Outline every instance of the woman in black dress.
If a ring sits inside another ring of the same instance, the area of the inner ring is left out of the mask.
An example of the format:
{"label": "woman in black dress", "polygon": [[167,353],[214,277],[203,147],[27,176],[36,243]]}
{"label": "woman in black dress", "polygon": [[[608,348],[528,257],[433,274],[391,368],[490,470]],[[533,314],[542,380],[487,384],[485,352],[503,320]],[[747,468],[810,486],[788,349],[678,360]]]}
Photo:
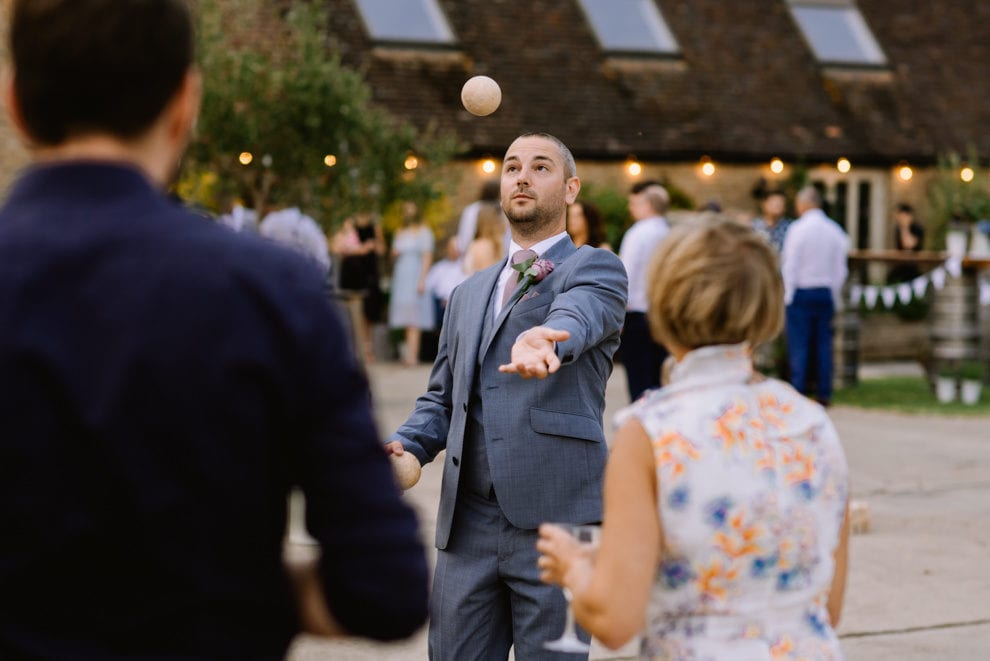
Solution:
{"label": "woman in black dress", "polygon": [[372,328],[374,324],[381,322],[384,305],[384,297],[380,288],[379,259],[385,252],[385,243],[382,229],[371,213],[360,213],[352,220],[346,220],[336,242],[337,253],[341,256],[340,275],[340,289],[345,292],[358,293],[362,298],[362,308],[365,324],[364,353],[366,362],[373,362]]}

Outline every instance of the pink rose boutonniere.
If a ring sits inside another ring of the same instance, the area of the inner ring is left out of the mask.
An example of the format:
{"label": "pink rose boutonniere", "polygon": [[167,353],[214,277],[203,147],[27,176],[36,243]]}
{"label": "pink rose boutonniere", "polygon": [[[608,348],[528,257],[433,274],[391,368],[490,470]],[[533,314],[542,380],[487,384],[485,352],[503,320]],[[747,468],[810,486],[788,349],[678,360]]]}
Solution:
{"label": "pink rose boutonniere", "polygon": [[520,294],[525,293],[528,288],[533,284],[541,281],[554,270],[555,266],[553,262],[547,259],[530,258],[518,264],[515,264],[511,267],[518,272],[517,281],[522,281],[519,287]]}

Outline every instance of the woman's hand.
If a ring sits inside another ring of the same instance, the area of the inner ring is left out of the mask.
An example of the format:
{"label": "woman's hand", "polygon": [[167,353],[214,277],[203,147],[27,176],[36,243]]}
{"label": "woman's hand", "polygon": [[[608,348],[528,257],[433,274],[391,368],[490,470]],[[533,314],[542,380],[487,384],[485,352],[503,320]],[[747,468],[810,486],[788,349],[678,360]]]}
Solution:
{"label": "woman's hand", "polygon": [[540,578],[543,582],[562,586],[572,586],[578,577],[573,574],[583,573],[585,581],[590,576],[594,553],[594,547],[579,542],[563,528],[552,524],[542,524],[539,529],[540,538],[537,543],[537,549],[540,553],[537,564],[541,571]]}

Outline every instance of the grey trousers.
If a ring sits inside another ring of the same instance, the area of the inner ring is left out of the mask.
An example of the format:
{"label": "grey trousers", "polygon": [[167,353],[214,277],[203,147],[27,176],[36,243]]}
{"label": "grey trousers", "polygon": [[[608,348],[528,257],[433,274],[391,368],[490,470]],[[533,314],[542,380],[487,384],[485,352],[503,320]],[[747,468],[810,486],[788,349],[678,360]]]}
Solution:
{"label": "grey trousers", "polygon": [[[587,660],[587,654],[563,654],[542,649],[544,642],[557,639],[564,630],[566,605],[560,588],[539,582],[536,545],[538,531],[515,528],[504,516],[493,493],[487,498],[473,492],[462,492],[458,498],[448,549],[438,551],[430,611],[429,640],[429,658],[434,661],[505,661],[511,645],[518,661],[543,660]],[[579,629],[579,636],[587,642],[589,636]]]}

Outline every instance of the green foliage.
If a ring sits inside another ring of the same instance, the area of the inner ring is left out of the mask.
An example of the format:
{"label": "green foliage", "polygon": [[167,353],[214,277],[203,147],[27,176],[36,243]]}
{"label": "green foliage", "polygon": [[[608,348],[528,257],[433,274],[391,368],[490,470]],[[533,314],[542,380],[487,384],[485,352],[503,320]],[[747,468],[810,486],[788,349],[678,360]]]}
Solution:
{"label": "green foliage", "polygon": [[[359,73],[345,67],[331,47],[326,30],[327,12],[310,0],[293,2],[286,12],[266,0],[200,0],[199,51],[204,80],[203,105],[196,138],[190,149],[186,173],[186,190],[195,190],[206,197],[195,201],[220,211],[237,199],[258,210],[274,206],[300,206],[329,226],[358,210],[381,210],[397,199],[411,199],[423,203],[440,196],[440,184],[433,170],[454,155],[460,148],[455,139],[432,128],[421,133],[372,103],[370,90]],[[403,164],[408,154],[416,154],[420,167],[409,172]],[[206,196],[201,181],[205,173],[212,173],[216,180]],[[243,152],[252,153],[253,161],[245,166],[237,158]],[[331,168],[324,161],[329,154],[336,159]]]}
{"label": "green foliage", "polygon": [[959,371],[960,378],[966,380],[975,380],[982,381],[985,374],[985,368],[983,362],[972,360],[962,361]]}
{"label": "green foliage", "polygon": [[833,403],[872,409],[883,409],[908,413],[928,415],[990,415],[990,401],[985,387],[978,403],[974,405],[967,405],[960,402],[941,403],[937,401],[927,380],[919,377],[891,377],[861,381],[859,386],[837,390],[833,397]]}
{"label": "green foliage", "polygon": [[[955,152],[939,156],[936,174],[928,191],[935,237],[934,246],[945,247],[945,235],[951,222],[971,222],[990,217],[990,195],[987,176],[980,166],[978,155],[975,148],[970,148],[965,159]],[[974,177],[971,182],[964,182],[960,177],[960,170],[965,165],[973,169]]]}
{"label": "green foliage", "polygon": [[[632,222],[628,209],[628,190],[619,191],[610,187],[590,182],[582,182],[580,198],[591,202],[601,211],[606,228],[606,241],[617,251],[619,247],[622,237]],[[671,198],[671,209],[695,209],[695,201],[683,190],[665,178],[662,183]]]}
{"label": "green foliage", "polygon": [[630,223],[627,195],[612,188],[583,181],[579,197],[594,204],[601,211],[606,230],[606,241],[617,251],[620,239]]}

